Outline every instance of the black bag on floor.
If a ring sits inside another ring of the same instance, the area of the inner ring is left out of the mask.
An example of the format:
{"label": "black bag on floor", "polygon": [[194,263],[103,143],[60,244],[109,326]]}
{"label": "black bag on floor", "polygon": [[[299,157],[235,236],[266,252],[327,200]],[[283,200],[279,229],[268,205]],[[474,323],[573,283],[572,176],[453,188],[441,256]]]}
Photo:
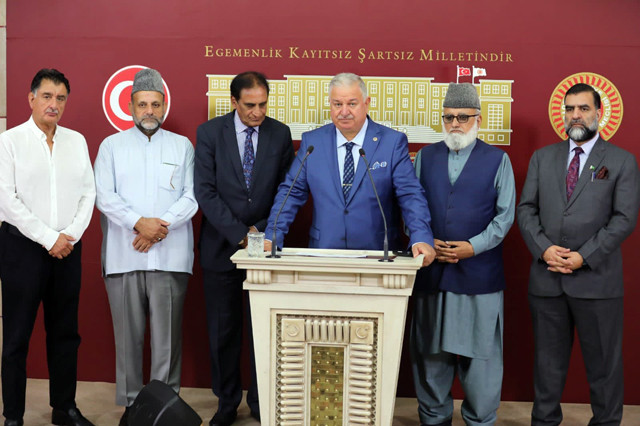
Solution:
{"label": "black bag on floor", "polygon": [[144,387],[138,395],[129,410],[128,421],[128,426],[198,426],[202,425],[202,420],[194,410],[183,400],[166,384],[157,380],[153,380]]}

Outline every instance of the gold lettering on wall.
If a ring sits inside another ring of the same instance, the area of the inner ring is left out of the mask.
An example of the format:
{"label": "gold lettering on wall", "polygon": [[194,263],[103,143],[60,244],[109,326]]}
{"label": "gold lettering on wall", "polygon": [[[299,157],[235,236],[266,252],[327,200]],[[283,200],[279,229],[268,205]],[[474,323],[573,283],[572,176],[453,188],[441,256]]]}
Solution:
{"label": "gold lettering on wall", "polygon": [[303,48],[299,46],[275,47],[235,47],[211,45],[204,45],[204,57],[211,58],[261,58],[299,60],[328,60],[349,61],[354,60],[360,63],[372,61],[408,62],[412,61],[441,62],[506,63],[514,63],[513,53],[500,51],[451,51],[429,48],[422,48],[418,50],[398,50],[392,49],[388,50],[372,49],[361,47],[354,51],[347,49],[323,48]]}

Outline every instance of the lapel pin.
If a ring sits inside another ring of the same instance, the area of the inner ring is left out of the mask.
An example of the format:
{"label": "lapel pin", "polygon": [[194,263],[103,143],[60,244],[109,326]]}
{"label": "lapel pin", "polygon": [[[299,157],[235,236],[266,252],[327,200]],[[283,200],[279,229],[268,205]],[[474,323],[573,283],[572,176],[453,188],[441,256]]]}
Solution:
{"label": "lapel pin", "polygon": [[377,137],[373,137],[373,141],[377,141],[379,139]]}

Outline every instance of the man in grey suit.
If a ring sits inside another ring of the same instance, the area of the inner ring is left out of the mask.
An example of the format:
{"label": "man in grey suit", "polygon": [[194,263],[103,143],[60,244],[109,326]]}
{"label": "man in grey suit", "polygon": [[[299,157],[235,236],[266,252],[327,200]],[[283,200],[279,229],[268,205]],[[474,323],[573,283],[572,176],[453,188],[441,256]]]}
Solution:
{"label": "man in grey suit", "polygon": [[568,90],[565,97],[565,127],[570,139],[538,150],[533,154],[517,211],[519,228],[534,259],[530,268],[529,301],[532,314],[535,348],[534,386],[535,398],[532,413],[532,425],[558,425],[562,420],[560,401],[570,360],[575,326],[581,347],[589,383],[593,416],[589,425],[619,425],[622,419],[623,393],[622,327],[623,319],[623,277],[621,243],[635,229],[640,201],[640,173],[634,155],[603,140],[598,133],[598,123],[601,116],[599,95],[591,86],[579,83]]}

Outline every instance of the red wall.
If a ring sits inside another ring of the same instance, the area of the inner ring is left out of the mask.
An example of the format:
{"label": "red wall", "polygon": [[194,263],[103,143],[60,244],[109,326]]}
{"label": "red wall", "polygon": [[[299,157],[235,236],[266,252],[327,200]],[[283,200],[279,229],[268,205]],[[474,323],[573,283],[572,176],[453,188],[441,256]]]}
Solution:
{"label": "red wall", "polygon": [[[577,72],[595,72],[614,82],[624,101],[624,122],[611,141],[638,155],[637,132],[631,124],[640,114],[637,74],[640,69],[640,4],[634,0],[607,2],[574,0],[522,2],[504,0],[467,2],[401,1],[302,2],[289,0],[268,2],[195,0],[185,1],[88,2],[61,0],[54,2],[7,1],[7,86],[8,128],[25,121],[30,113],[26,99],[31,79],[40,67],[54,67],[63,71],[71,81],[72,93],[61,124],[84,133],[93,159],[103,138],[114,132],[102,112],[101,93],[110,75],[123,66],[139,64],[159,69],[170,88],[173,100],[166,128],[189,137],[195,143],[196,127],[207,119],[207,73],[232,74],[253,68],[264,72],[271,78],[282,78],[286,74],[332,74],[349,71],[368,76],[434,77],[436,83],[455,80],[455,65],[484,67],[491,79],[513,80],[512,129],[511,145],[506,148],[514,167],[518,193],[523,185],[530,156],[535,149],[559,140],[549,124],[548,107],[552,91],[562,79]],[[508,287],[505,293],[504,375],[503,400],[532,400],[532,334],[526,296],[530,256],[515,225],[505,241],[505,259]],[[97,213],[85,235],[80,321],[83,343],[80,348],[79,379],[114,382],[114,346],[110,314],[99,266],[100,229]],[[636,232],[624,243],[625,277],[625,403],[640,404],[640,350],[640,326],[635,308],[640,299],[639,274],[632,266],[640,256],[640,233]],[[184,325],[183,385],[209,387],[208,351],[201,278],[197,263],[187,298]],[[370,50],[510,53],[513,62],[358,60],[356,53],[361,47]],[[285,58],[205,58],[205,45],[234,48],[282,48]],[[573,402],[588,402],[588,389],[580,355],[574,354],[564,399]],[[43,331],[40,319],[31,344],[28,370],[31,377],[47,377]],[[287,56],[290,45],[310,49],[351,50],[355,59],[295,59]],[[401,369],[400,396],[414,395],[407,352]],[[309,217],[304,217],[295,227],[301,234],[288,241],[305,241],[304,229]]]}

